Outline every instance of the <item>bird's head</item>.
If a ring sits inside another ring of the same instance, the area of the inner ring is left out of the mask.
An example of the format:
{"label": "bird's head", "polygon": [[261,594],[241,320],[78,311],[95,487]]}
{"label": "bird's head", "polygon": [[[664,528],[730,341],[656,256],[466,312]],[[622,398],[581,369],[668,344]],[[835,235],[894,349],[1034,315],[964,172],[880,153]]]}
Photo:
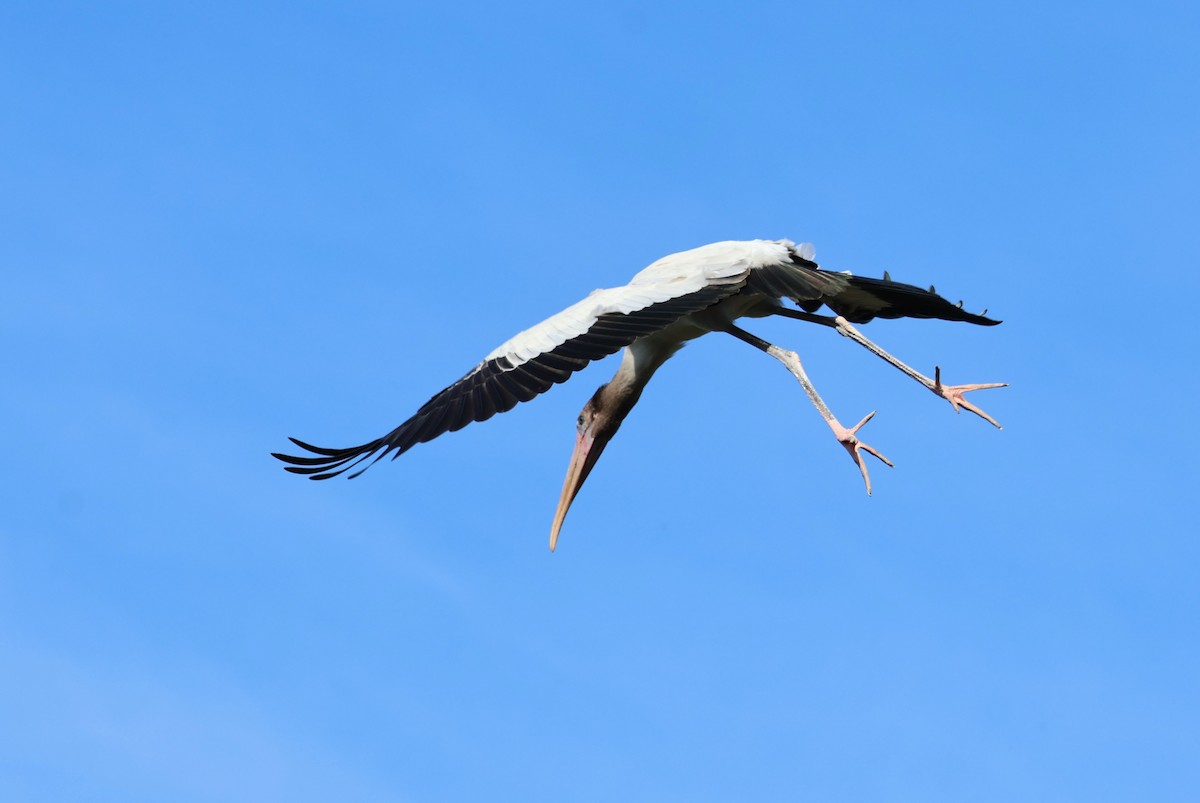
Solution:
{"label": "bird's head", "polygon": [[619,428],[622,422],[637,401],[637,394],[630,392],[618,382],[611,382],[598,389],[581,411],[577,420],[577,437],[553,523],[550,539],[550,550],[554,550],[563,521],[575,497],[605,448]]}

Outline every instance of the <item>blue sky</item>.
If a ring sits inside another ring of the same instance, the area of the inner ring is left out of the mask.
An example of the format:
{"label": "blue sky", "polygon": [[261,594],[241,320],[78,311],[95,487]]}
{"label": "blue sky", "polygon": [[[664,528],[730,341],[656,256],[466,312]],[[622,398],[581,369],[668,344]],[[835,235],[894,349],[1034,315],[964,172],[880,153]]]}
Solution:
{"label": "blue sky", "polygon": [[[0,338],[5,499],[0,514],[0,790],[3,800],[977,800],[1194,800],[1200,791],[1200,621],[1194,517],[1196,225],[1200,196],[1199,11],[1192,3],[829,4],[40,4],[8,4],[0,14]],[[419,448],[353,482],[305,483],[268,457],[292,435],[336,446],[380,436],[510,335],[665,254],[716,240],[759,237],[814,241],[823,266],[926,284],[1006,320],[995,329],[922,321],[874,322],[866,333],[928,373],[937,362],[952,382],[1010,381],[978,400],[1006,426],[1002,433],[949,407],[848,341],[797,321],[752,321],[752,331],[800,352],[816,384],[846,424],[877,408],[866,437],[898,466],[874,468],[874,498],[782,366],[729,337],[697,340],[661,370],[577,500],[555,555],[545,543],[581,405],[616,367],[611,358],[529,405]]]}

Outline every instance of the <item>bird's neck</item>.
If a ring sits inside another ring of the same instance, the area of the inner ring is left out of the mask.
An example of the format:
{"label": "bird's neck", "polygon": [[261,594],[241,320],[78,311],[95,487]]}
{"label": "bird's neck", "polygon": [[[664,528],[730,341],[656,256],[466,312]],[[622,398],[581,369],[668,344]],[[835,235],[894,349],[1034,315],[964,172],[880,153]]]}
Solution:
{"label": "bird's neck", "polygon": [[639,339],[624,350],[621,364],[613,378],[604,388],[606,406],[616,411],[618,420],[623,419],[637,402],[650,379],[657,370],[680,346],[676,345],[668,350]]}

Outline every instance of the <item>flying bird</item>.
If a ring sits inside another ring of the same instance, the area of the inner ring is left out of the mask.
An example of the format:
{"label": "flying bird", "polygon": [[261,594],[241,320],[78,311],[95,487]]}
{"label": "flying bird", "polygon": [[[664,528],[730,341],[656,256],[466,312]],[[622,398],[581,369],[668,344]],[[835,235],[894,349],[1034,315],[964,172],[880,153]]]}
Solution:
{"label": "flying bird", "polygon": [[[1001,322],[969,312],[928,289],[892,281],[887,273],[879,280],[821,269],[814,260],[813,245],[785,240],[722,241],[664,257],[644,269],[623,287],[596,290],[586,298],[501,344],[463,377],[435,395],[410,418],[383,437],[348,449],[319,447],[291,438],[308,456],[274,454],[292,472],[320,481],[351,471],[352,479],[389,454],[393,459],[413,447],[531,400],[594,361],[625,349],[615,377],[596,391],[578,416],[576,442],[551,528],[550,549],[554,550],[568,509],[604,450],[658,368],[690,340],[712,332],[725,332],[779,360],[794,376],[859,469],[870,495],[871,482],[864,454],[869,454],[892,467],[891,461],[858,438],[858,431],[876,414],[872,412],[851,428],[843,427],[818,394],[795,352],[784,350],[734,325],[735,319],[777,315],[826,326],[864,346],[960,410],[965,409],[1000,427],[993,418],[963,397],[969,391],[1002,387],[1007,383],[943,385],[939,367],[932,379],[914,370],[866,338],[853,326],[879,318],[931,318],[990,326]],[[815,314],[824,305],[833,315]]]}

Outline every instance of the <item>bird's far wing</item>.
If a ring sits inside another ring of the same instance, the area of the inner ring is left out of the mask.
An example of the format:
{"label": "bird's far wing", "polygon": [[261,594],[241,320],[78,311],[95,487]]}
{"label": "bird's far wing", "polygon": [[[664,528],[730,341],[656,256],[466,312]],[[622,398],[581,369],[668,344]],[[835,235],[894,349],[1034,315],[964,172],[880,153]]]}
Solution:
{"label": "bird's far wing", "polygon": [[833,272],[820,269],[816,263],[794,255],[790,260],[765,265],[752,271],[747,281],[747,289],[780,298],[791,298],[805,311],[814,312],[823,304],[853,323],[865,323],[875,318],[933,318],[994,326],[998,321],[964,311],[961,302],[954,304],[937,294],[932,286],[928,289],[893,281],[886,275],[882,280],[856,276],[846,272]]}
{"label": "bird's far wing", "polygon": [[286,470],[321,480],[341,474],[374,455],[375,459],[351,475],[351,479],[389,453],[395,458],[415,445],[508,410],[562,382],[594,360],[613,354],[639,337],[658,331],[681,317],[706,308],[741,289],[747,275],[745,270],[722,277],[701,280],[646,282],[597,291],[584,300],[516,336],[496,349],[466,375],[434,396],[410,418],[386,436],[359,446],[339,449],[318,447],[290,438],[311,456],[272,455],[287,464]]}

